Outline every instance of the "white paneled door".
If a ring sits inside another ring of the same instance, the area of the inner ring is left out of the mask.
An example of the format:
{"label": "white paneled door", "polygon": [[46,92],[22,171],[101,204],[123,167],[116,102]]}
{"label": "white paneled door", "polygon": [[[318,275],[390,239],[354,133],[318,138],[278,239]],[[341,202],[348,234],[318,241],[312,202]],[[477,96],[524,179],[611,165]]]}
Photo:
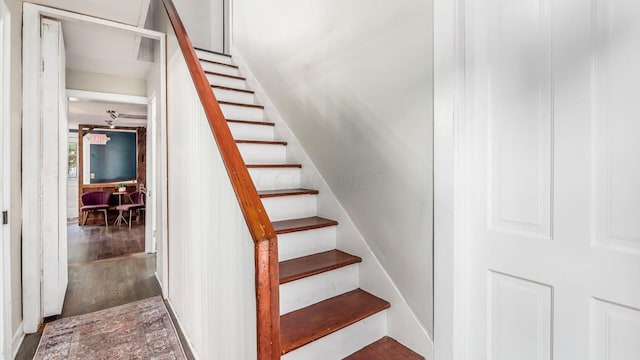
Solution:
{"label": "white paneled door", "polygon": [[66,216],[67,176],[68,133],[65,76],[65,52],[61,22],[49,19],[42,19],[42,114],[41,118],[42,134],[42,188],[41,192],[42,210],[42,289],[43,317],[61,314],[68,281]]}
{"label": "white paneled door", "polygon": [[640,90],[640,2],[633,0],[465,0],[465,81],[463,133],[465,220],[465,326],[466,360],[640,360]]}

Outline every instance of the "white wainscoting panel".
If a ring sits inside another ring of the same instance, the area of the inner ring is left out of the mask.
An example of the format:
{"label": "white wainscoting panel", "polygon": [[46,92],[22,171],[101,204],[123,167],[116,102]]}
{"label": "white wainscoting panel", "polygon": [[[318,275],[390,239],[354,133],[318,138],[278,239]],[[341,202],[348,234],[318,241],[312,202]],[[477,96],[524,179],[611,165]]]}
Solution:
{"label": "white wainscoting panel", "polygon": [[256,318],[254,246],[234,192],[191,78],[181,53],[177,52],[170,59],[168,66],[168,154],[169,278],[169,298],[192,346],[201,359],[256,359]]}
{"label": "white wainscoting panel", "polygon": [[489,288],[488,311],[489,326],[487,338],[488,359],[493,360],[552,360],[552,288],[542,284],[494,272],[489,272]]}
{"label": "white wainscoting panel", "polygon": [[488,116],[489,120],[489,163],[491,167],[489,174],[489,226],[492,230],[514,232],[546,237],[551,237],[552,151],[552,97],[550,15],[550,0],[545,0],[493,0],[491,9],[490,54],[491,73]]}
{"label": "white wainscoting panel", "polygon": [[640,2],[634,1],[606,0],[595,0],[595,14],[594,18],[595,36],[595,70],[596,78],[595,95],[596,117],[595,121],[596,151],[597,164],[595,168],[597,181],[596,189],[598,201],[596,207],[599,231],[595,242],[600,245],[616,247],[640,253],[640,172],[640,128],[637,85],[640,81],[640,45],[635,34],[640,33],[640,24],[637,20],[637,15],[640,10]]}
{"label": "white wainscoting panel", "polygon": [[640,309],[625,306],[596,299],[592,299],[592,326],[591,333],[592,342],[591,354],[594,356],[589,360],[635,360],[640,359]]}

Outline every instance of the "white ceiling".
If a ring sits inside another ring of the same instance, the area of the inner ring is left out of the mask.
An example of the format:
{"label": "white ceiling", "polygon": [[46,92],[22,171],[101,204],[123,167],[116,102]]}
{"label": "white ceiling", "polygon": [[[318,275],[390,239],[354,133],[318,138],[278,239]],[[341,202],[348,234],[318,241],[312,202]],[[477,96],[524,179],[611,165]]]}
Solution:
{"label": "white ceiling", "polygon": [[144,26],[147,14],[149,8],[150,0],[31,0],[30,2],[51,7],[70,11],[91,16],[123,23],[135,26]]}
{"label": "white ceiling", "polygon": [[63,21],[62,26],[67,58],[67,69],[98,73],[138,79],[146,79],[149,71],[153,64],[152,48],[146,47],[141,47],[142,40],[140,36],[131,33],[82,22]]}
{"label": "white ceiling", "polygon": [[[153,64],[153,43],[133,33],[84,22],[62,20],[62,29],[66,50],[67,70],[90,72],[137,79],[146,79]],[[150,0],[36,0],[31,2],[60,9],[114,21],[138,27],[144,27],[150,8]],[[106,111],[111,110],[126,114],[147,115],[147,107],[143,105],[99,102],[80,99],[80,101],[70,101],[68,109],[69,128],[77,128],[78,124],[107,125],[105,121],[110,118]],[[146,120],[118,118],[113,124],[123,126],[146,126]]]}
{"label": "white ceiling", "polygon": [[[147,105],[115,103],[81,100],[79,101],[69,101],[68,106],[68,114],[69,128],[77,129],[79,124],[98,125],[107,126],[106,119],[111,119],[106,110],[114,110],[121,114],[142,115],[147,116]],[[113,122],[114,125],[122,126],[145,127],[147,120],[127,119],[122,117]]]}

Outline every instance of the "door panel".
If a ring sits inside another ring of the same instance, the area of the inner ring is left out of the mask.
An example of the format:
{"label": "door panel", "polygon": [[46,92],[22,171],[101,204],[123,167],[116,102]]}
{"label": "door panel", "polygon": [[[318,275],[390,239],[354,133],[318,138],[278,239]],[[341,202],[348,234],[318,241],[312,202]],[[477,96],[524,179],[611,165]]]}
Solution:
{"label": "door panel", "polygon": [[43,135],[41,140],[42,146],[42,194],[41,198],[43,211],[42,226],[42,268],[42,287],[43,317],[61,314],[67,284],[66,205],[66,176],[67,136],[65,83],[65,53],[61,26],[60,22],[49,19],[42,19],[42,51],[43,61],[42,84],[42,125]]}
{"label": "door panel", "polygon": [[463,156],[469,165],[466,192],[468,196],[466,243],[468,266],[465,279],[468,300],[465,331],[467,359],[592,359],[640,359],[640,311],[640,211],[640,129],[637,85],[640,81],[640,24],[635,20],[640,13],[640,3],[629,0],[596,0],[592,2],[577,0],[465,0],[465,61],[466,65],[465,122],[469,136]]}

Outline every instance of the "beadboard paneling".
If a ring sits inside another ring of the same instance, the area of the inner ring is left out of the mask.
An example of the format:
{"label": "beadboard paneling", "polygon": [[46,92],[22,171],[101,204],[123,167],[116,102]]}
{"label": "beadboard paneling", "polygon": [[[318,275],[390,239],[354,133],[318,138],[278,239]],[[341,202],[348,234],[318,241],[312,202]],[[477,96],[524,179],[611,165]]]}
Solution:
{"label": "beadboard paneling", "polygon": [[168,193],[169,233],[169,296],[171,302],[196,355],[201,359],[256,359],[256,321],[254,245],[213,137],[202,106],[181,53],[177,51],[168,61]]}

